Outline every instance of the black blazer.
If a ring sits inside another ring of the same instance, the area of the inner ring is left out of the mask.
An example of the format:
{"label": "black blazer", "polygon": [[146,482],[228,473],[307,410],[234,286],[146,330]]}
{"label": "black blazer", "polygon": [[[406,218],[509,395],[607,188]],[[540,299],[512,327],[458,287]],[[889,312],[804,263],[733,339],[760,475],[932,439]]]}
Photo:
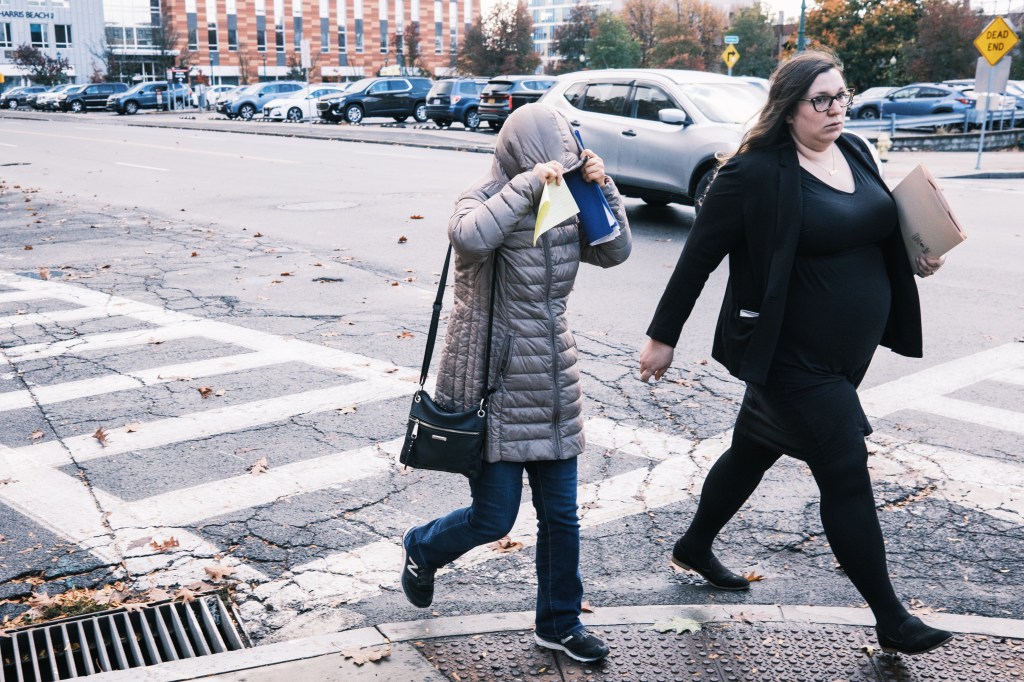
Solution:
{"label": "black blazer", "polygon": [[[674,346],[710,274],[729,256],[729,277],[716,329],[712,355],[739,379],[758,384],[765,382],[779,338],[802,219],[802,195],[800,170],[795,145],[788,143],[780,147],[755,150],[733,158],[720,169],[693,224],[682,253],[646,334],[653,339]],[[881,344],[902,355],[922,357],[921,309],[914,277],[899,229],[884,240],[883,250],[891,285],[892,305]],[[867,168],[885,188],[866,144],[858,137],[844,133],[837,141],[850,160]],[[739,317],[741,309],[759,313],[757,317]]]}

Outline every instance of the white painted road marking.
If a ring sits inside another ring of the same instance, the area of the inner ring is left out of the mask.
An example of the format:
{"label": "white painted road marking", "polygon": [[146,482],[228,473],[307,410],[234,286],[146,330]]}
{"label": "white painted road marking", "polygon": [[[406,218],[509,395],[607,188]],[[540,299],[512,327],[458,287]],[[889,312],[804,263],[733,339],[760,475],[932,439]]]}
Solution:
{"label": "white painted road marking", "polygon": [[158,171],[162,172],[166,172],[169,170],[167,168],[155,167],[143,165],[129,163],[123,162],[115,162],[115,165],[148,170]]}
{"label": "white painted road marking", "polygon": [[[136,388],[185,376],[204,376],[297,361],[343,374],[350,383],[143,423],[132,433],[116,431],[105,449],[88,434],[16,448],[0,448],[0,477],[15,481],[0,487],[0,499],[55,533],[70,538],[113,564],[125,558],[135,576],[154,571],[157,583],[187,582],[203,576],[194,557],[211,558],[220,550],[188,529],[207,519],[389,472],[401,441],[397,440],[277,467],[260,477],[241,475],[132,501],[86,486],[57,467],[222,434],[350,404],[379,401],[410,394],[419,372],[363,356],[178,313],[67,284],[0,273],[0,284],[19,290],[0,294],[0,303],[52,299],[79,306],[70,310],[0,318],[0,326],[45,325],[116,316],[133,318],[150,329],[86,335],[69,341],[29,344],[0,351],[7,363],[145,344],[155,339],[198,338],[214,340],[245,352],[209,359],[0,394],[0,412]],[[582,484],[579,491],[581,527],[586,529],[647,511],[694,500],[706,470],[728,445],[730,432],[700,442],[602,419],[589,419],[585,427],[591,448],[603,448],[647,462],[619,475]],[[871,458],[872,472],[909,484],[930,483],[937,487],[933,497],[1024,525],[1024,467],[952,450],[908,443],[878,433],[873,439],[880,451]],[[947,394],[985,380],[1024,383],[1024,344],[1010,344],[919,372],[861,393],[867,412],[877,417],[911,409],[1014,433],[1024,433],[1023,414],[951,398]],[[291,600],[355,601],[397,586],[398,537],[317,559],[271,578],[244,566],[238,575],[283,607]],[[533,504],[524,503],[512,535],[527,546],[536,542]],[[178,551],[157,554],[144,547],[126,550],[135,539],[174,535],[182,544]],[[469,570],[498,555],[488,548],[477,548],[447,570]]]}

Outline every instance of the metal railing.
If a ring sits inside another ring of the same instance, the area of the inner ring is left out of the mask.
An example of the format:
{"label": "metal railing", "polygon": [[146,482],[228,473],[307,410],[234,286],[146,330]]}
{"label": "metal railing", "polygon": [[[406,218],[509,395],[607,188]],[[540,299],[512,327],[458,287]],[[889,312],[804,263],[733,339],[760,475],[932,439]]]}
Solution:
{"label": "metal railing", "polygon": [[[898,116],[894,114],[882,118],[872,119],[850,119],[845,122],[844,127],[853,130],[887,130],[894,137],[897,131],[906,131],[933,130],[939,127],[960,127],[967,133],[971,125],[981,125],[983,112],[971,108],[962,112],[916,116]],[[1019,122],[1024,121],[1024,111],[1016,109],[1005,109],[986,112],[984,120],[986,130],[995,130],[995,123],[1003,123],[1005,127],[1015,127]]]}

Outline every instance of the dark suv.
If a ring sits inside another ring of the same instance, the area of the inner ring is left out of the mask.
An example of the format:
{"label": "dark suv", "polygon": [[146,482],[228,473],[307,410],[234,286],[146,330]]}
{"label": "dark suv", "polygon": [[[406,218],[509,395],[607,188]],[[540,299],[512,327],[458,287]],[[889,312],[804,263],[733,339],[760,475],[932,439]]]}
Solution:
{"label": "dark suv", "polygon": [[426,99],[431,87],[431,79],[419,77],[377,77],[362,79],[351,84],[343,93],[322,98],[317,104],[317,112],[322,121],[334,123],[344,120],[355,125],[369,117],[392,117],[399,122],[406,121],[410,115],[420,123],[427,121]]}
{"label": "dark suv", "polygon": [[[106,104],[106,108],[119,114],[135,114],[141,109],[157,109],[168,110],[171,96],[168,91],[168,83],[164,81],[156,81],[138,84],[125,92],[109,96]],[[175,108],[184,107],[188,99],[187,87],[180,84],[175,84],[172,89]]]}
{"label": "dark suv", "polygon": [[69,111],[77,113],[81,113],[91,109],[105,109],[110,96],[128,90],[128,85],[124,83],[113,82],[109,83],[92,83],[76,88],[70,89],[58,96],[58,106],[61,111]]}
{"label": "dark suv", "polygon": [[440,127],[448,127],[454,122],[461,122],[467,129],[475,130],[479,127],[480,121],[478,110],[480,95],[487,82],[486,78],[453,78],[436,81],[427,95],[426,115]]}
{"label": "dark suv", "polygon": [[16,109],[22,104],[26,102],[28,95],[43,92],[47,90],[47,86],[20,86],[9,89],[0,96],[0,108],[5,108]]}
{"label": "dark suv", "polygon": [[543,94],[555,84],[556,79],[550,77],[521,75],[519,76],[501,76],[490,79],[482,92],[479,108],[479,116],[482,121],[486,121],[490,127],[496,131],[500,129],[505,120],[512,111],[523,105],[537,101]]}

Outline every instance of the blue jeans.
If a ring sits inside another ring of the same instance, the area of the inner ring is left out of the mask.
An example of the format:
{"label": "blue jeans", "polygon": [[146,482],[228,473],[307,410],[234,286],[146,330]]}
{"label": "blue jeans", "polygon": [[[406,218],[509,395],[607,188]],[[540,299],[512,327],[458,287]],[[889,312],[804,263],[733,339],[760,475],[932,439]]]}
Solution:
{"label": "blue jeans", "polygon": [[536,558],[537,580],[536,633],[550,639],[562,638],[581,628],[580,616],[583,591],[579,568],[579,525],[577,513],[577,459],[573,459],[524,463],[498,462],[484,465],[480,476],[471,482],[472,505],[414,528],[408,535],[407,551],[420,566],[437,569],[453,561],[475,547],[500,540],[512,530],[521,503],[523,470],[527,471],[538,519]]}

